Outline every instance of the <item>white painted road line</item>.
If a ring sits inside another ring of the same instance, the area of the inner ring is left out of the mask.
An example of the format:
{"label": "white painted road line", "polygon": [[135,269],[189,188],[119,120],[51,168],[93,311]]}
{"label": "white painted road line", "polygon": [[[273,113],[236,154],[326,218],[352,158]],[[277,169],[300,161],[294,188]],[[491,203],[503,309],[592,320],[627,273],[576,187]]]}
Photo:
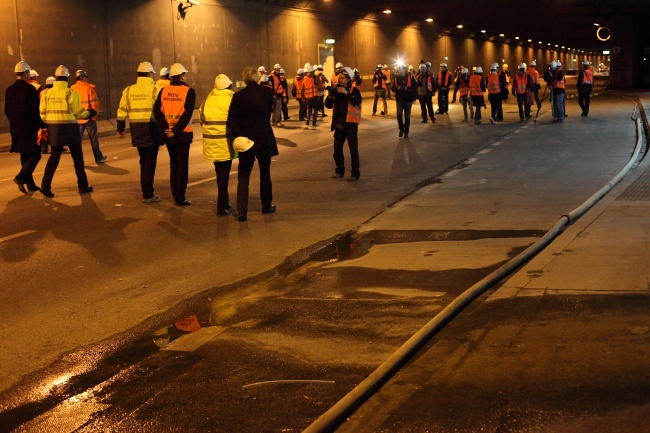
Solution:
{"label": "white painted road line", "polygon": [[0,239],[0,243],[16,238],[36,232],[35,230],[27,230],[22,232],[11,235],[1,238]]}

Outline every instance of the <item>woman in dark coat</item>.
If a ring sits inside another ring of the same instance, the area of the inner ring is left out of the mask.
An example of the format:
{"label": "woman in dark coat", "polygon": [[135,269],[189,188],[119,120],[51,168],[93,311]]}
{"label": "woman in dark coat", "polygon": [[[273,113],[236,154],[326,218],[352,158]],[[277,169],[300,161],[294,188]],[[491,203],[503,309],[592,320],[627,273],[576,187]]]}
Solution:
{"label": "woman in dark coat", "polygon": [[250,175],[252,171],[255,159],[257,159],[260,172],[260,195],[263,214],[275,213],[276,208],[273,204],[272,184],[270,172],[271,158],[278,155],[277,143],[269,120],[273,105],[273,93],[272,89],[257,84],[258,73],[256,68],[246,67],[241,75],[247,86],[233,95],[228,114],[227,126],[233,137],[246,137],[255,143],[250,149],[239,153],[237,198],[238,220],[243,222],[247,220]]}

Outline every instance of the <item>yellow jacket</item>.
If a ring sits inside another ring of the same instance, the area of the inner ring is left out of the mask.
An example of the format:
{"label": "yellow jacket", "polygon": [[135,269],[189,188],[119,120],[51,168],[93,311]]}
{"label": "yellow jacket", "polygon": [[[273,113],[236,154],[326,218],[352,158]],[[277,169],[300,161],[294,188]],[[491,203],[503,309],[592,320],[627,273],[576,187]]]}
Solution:
{"label": "yellow jacket", "polygon": [[208,161],[225,161],[233,159],[234,155],[231,142],[227,138],[226,123],[231,100],[234,92],[228,89],[217,90],[213,89],[199,109],[200,121],[203,128],[203,151],[204,159]]}

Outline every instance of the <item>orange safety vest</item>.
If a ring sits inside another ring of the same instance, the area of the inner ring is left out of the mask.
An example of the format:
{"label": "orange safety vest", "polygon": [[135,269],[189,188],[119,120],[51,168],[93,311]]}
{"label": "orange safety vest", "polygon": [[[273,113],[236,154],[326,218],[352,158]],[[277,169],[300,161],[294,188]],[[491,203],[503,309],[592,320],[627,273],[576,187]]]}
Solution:
{"label": "orange safety vest", "polygon": [[499,75],[496,73],[490,73],[488,76],[487,83],[487,87],[489,95],[490,94],[495,94],[500,93],[500,88]]}
{"label": "orange safety vest", "polygon": [[386,85],[387,80],[381,79],[381,85],[379,82],[380,80],[376,80],[376,81],[373,85],[375,89],[379,88],[380,90],[382,89],[386,89],[387,86]]}
{"label": "orange safety vest", "polygon": [[336,86],[338,83],[338,78],[339,74],[333,73],[330,82],[332,83],[332,87],[336,87]]}
{"label": "orange safety vest", "polygon": [[481,75],[475,74],[470,77],[470,81],[469,84],[471,96],[483,96],[484,93],[481,87],[481,82],[483,78]]}
{"label": "orange safety vest", "polygon": [[531,65],[527,70],[526,72],[533,77],[534,81],[535,84],[539,84],[540,82],[539,72],[533,67]]}
{"label": "orange safety vest", "polygon": [[[187,95],[190,88],[189,86],[181,86],[171,85],[161,89],[161,110],[164,115],[170,129],[177,123],[185,111],[185,107],[184,107]],[[192,125],[190,121],[183,131],[184,132],[192,132]]]}
{"label": "orange safety vest", "polygon": [[296,96],[301,99],[301,95],[302,89],[304,85],[304,77],[300,79],[295,79],[293,84],[296,91]]}
{"label": "orange safety vest", "polygon": [[[75,84],[69,87],[79,93],[80,97],[80,101],[83,107],[87,110],[92,109],[99,112],[100,105],[95,88],[95,85],[80,80]],[[90,119],[79,119],[78,122],[80,124],[84,124],[91,120],[97,121],[97,117]]]}
{"label": "orange safety vest", "polygon": [[470,83],[466,83],[461,77],[460,82],[460,89],[459,87],[460,95],[461,97],[466,96],[469,94],[469,89],[470,91],[469,84]]}
{"label": "orange safety vest", "polygon": [[526,93],[528,81],[528,76],[525,72],[522,76],[522,74],[517,73],[515,76],[516,88],[516,93],[519,95],[523,95]]}
{"label": "orange safety vest", "polygon": [[388,69],[384,69],[383,71],[386,76],[386,83],[391,82],[391,71]]}
{"label": "orange safety vest", "polygon": [[[433,92],[432,76],[425,72],[425,82],[427,86],[427,91],[429,92]],[[415,78],[418,78],[419,80],[420,74]]]}
{"label": "orange safety vest", "polygon": [[305,99],[314,98],[318,96],[318,89],[314,77],[307,76],[303,80],[303,96]]}
{"label": "orange safety vest", "polygon": [[284,88],[282,84],[280,76],[274,74],[273,77],[273,87],[274,93],[277,97],[277,95],[286,96],[284,92]]}
{"label": "orange safety vest", "polygon": [[552,85],[553,88],[558,88],[565,89],[565,77],[563,76],[561,80],[553,80]]}
{"label": "orange safety vest", "polygon": [[442,71],[439,71],[437,75],[437,81],[438,87],[449,87],[451,83],[451,73],[448,72],[450,71],[446,71],[445,80],[444,84],[442,81],[443,80],[442,75]]}
{"label": "orange safety vest", "polygon": [[348,109],[346,118],[346,122],[360,124],[361,116],[361,105],[357,106],[353,105],[353,104],[350,100],[348,103]]}
{"label": "orange safety vest", "polygon": [[586,70],[583,70],[583,79],[582,84],[588,85],[592,85],[594,81],[594,76],[592,71],[588,69],[584,69]]}

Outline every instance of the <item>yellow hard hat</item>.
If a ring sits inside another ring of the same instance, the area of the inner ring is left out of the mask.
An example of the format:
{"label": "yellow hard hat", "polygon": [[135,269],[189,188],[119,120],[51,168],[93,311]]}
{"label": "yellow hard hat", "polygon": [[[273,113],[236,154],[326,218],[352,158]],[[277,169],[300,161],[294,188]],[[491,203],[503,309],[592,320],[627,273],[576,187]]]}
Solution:
{"label": "yellow hard hat", "polygon": [[233,147],[236,152],[244,152],[250,149],[254,144],[254,142],[246,137],[240,136],[241,137],[236,137],[233,142]]}

